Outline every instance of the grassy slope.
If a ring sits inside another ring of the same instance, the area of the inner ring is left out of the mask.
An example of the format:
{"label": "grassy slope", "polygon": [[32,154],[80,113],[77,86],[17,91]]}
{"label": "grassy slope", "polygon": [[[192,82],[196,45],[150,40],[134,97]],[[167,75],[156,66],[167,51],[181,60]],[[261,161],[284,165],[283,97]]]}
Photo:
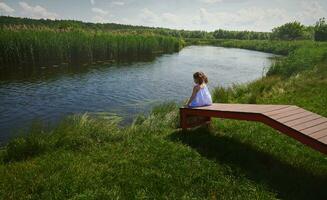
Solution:
{"label": "grassy slope", "polygon": [[[314,151],[266,126],[258,123],[215,119],[210,129],[200,128],[183,134],[176,128],[178,120],[178,110],[176,105],[168,104],[154,109],[149,117],[139,117],[131,127],[118,128],[114,119],[96,119],[86,116],[70,117],[48,135],[42,133],[42,128],[34,128],[29,138],[13,140],[2,153],[2,160],[0,166],[0,199],[94,199],[117,198],[129,199],[147,197],[153,198],[216,199],[326,199],[327,195],[325,188],[327,184],[327,157]],[[327,117],[327,66],[326,62],[321,62],[313,68],[288,78],[277,76],[272,76],[258,80],[246,85],[241,85],[226,89],[217,88],[214,96],[227,102],[284,103],[298,105]]]}

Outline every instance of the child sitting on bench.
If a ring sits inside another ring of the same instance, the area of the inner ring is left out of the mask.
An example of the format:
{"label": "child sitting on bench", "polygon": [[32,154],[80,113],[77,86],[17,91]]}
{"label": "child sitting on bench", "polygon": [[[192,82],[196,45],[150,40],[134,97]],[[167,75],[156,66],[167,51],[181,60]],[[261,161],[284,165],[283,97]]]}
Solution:
{"label": "child sitting on bench", "polygon": [[207,106],[212,104],[212,99],[210,93],[206,84],[208,83],[208,79],[206,75],[202,72],[197,72],[193,74],[193,77],[195,84],[194,88],[193,86],[193,91],[191,96],[188,101],[186,105],[186,107],[194,107]]}

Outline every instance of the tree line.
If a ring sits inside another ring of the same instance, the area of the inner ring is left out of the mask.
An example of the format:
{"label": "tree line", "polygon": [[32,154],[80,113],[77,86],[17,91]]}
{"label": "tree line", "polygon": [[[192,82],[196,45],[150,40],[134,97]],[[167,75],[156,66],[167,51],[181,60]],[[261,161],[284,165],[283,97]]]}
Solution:
{"label": "tree line", "polygon": [[322,18],[317,21],[315,25],[309,26],[305,26],[297,21],[287,23],[278,27],[273,28],[271,32],[240,31],[234,31],[219,29],[212,32],[202,31],[198,31],[180,30],[155,27],[139,26],[110,23],[91,23],[72,20],[56,20],[42,19],[38,20],[34,19],[23,18],[4,16],[0,16],[0,27],[13,27],[30,28],[47,27],[53,29],[66,31],[67,30],[82,30],[101,31],[122,33],[141,34],[156,34],[166,36],[171,36],[181,38],[215,39],[228,39],[251,40],[304,40],[327,41],[327,26],[326,19]]}

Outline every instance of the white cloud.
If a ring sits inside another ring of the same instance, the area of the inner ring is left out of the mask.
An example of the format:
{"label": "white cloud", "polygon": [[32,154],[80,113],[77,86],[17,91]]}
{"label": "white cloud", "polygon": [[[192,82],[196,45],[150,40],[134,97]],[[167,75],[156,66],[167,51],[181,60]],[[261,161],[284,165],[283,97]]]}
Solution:
{"label": "white cloud", "polygon": [[200,11],[200,24],[206,24],[211,23],[209,22],[213,20],[211,19],[215,17],[215,16],[207,11],[205,8],[200,8],[199,13]]}
{"label": "white cloud", "polygon": [[163,13],[161,16],[163,20],[171,23],[177,22],[179,19],[177,15],[167,12],[168,13]]}
{"label": "white cloud", "polygon": [[139,15],[140,20],[147,25],[149,25],[154,26],[156,22],[157,24],[159,20],[159,19],[158,15],[147,8],[143,8],[145,9],[142,9],[140,14]]}
{"label": "white cloud", "polygon": [[301,20],[302,22],[307,23],[313,23],[317,21],[318,21],[319,18],[325,17],[327,16],[327,12],[322,5],[321,5],[316,1],[302,1],[300,5],[301,5],[301,9],[299,10],[297,14],[297,18]]}
{"label": "white cloud", "polygon": [[98,15],[103,15],[101,16],[106,15],[109,13],[109,12],[99,8],[92,8],[92,11]]}
{"label": "white cloud", "polygon": [[193,25],[187,25],[193,29],[212,30],[220,28],[231,30],[243,30],[266,31],[271,31],[272,28],[279,26],[288,22],[294,21],[296,20],[307,25],[313,24],[320,18],[327,16],[327,12],[326,7],[322,6],[318,1],[303,1],[298,3],[297,7],[297,11],[291,12],[285,8],[281,7],[276,7],[264,8],[256,6],[245,7],[238,10],[231,12],[224,11],[216,12],[211,11],[205,8],[200,8],[197,15],[193,16],[191,19]]}
{"label": "white cloud", "polygon": [[93,21],[97,23],[105,23],[109,22],[109,18],[111,18],[114,16],[110,14],[109,13],[109,12],[105,10],[99,8],[93,7],[92,10],[95,14],[94,18],[93,16]]}
{"label": "white cloud", "polygon": [[240,11],[238,16],[237,19],[240,25],[244,25],[251,28],[252,30],[261,31],[259,30],[269,31],[273,28],[275,27],[291,21],[294,21],[292,17],[289,15],[287,11],[283,9],[275,8],[264,9],[256,7],[251,7],[251,8]]}
{"label": "white cloud", "polygon": [[7,13],[13,13],[15,10],[9,6],[5,3],[4,2],[0,2],[0,13],[3,13],[1,12],[9,14]]}
{"label": "white cloud", "polygon": [[[196,11],[192,10],[192,12],[175,12],[174,10],[167,12],[159,8],[145,7],[134,14],[123,16],[118,15],[110,18],[113,21],[119,23],[160,27],[195,30],[203,30],[212,31],[220,28],[230,30],[242,30],[265,31],[271,31],[271,29],[275,27],[291,21],[298,20],[306,25],[314,23],[319,17],[327,16],[326,11],[326,7],[322,6],[322,3],[317,0],[311,1],[300,1],[294,6],[294,11],[290,11],[287,6],[283,7],[277,5],[275,6],[262,6],[247,4],[238,9],[229,10],[233,7],[222,7],[213,4],[223,2],[228,3],[227,1],[219,0],[195,0],[203,3],[210,4],[210,6],[204,5]],[[97,21],[104,21],[109,18],[108,12],[101,9],[95,12],[97,16],[93,18]],[[126,4],[117,2],[125,2],[122,0],[117,0],[110,3],[113,6],[123,5],[127,6]]]}
{"label": "white cloud", "polygon": [[187,27],[190,17],[186,15],[178,14],[179,15],[169,12],[159,13],[159,12],[151,10],[148,8],[143,8],[143,9],[139,11],[139,14],[133,17],[127,18],[126,17],[122,18],[115,17],[115,18],[114,22],[119,23],[125,24],[140,25],[155,27],[161,27],[177,29],[187,29]]}
{"label": "white cloud", "polygon": [[242,30],[265,31],[271,31],[272,28],[293,20],[295,17],[290,16],[286,10],[282,8],[263,8],[254,6],[252,7],[242,8],[233,12],[223,11],[217,12],[204,8],[199,8],[198,11],[193,14],[180,13],[176,14],[169,12],[162,13],[146,8],[140,10],[138,15],[124,19],[116,17],[116,22],[121,23],[150,26],[157,26],[180,29],[199,30],[205,30],[212,31],[220,28],[230,30]]}
{"label": "white cloud", "polygon": [[218,3],[222,2],[224,0],[200,0],[201,2],[209,4]]}
{"label": "white cloud", "polygon": [[99,23],[105,23],[109,20],[106,20],[104,16],[97,15],[93,17],[94,22]]}
{"label": "white cloud", "polygon": [[90,0],[90,2],[93,6],[95,4],[95,0]]}
{"label": "white cloud", "polygon": [[45,8],[38,5],[34,6],[34,7],[29,5],[28,3],[24,2],[19,2],[19,4],[22,9],[24,15],[29,17],[36,18],[54,19],[58,18],[58,14],[54,13],[55,12],[50,12]]}
{"label": "white cloud", "polygon": [[125,5],[125,2],[119,1],[116,1],[112,2],[112,5],[119,6],[121,6]]}
{"label": "white cloud", "polygon": [[194,16],[192,20],[193,24],[197,29],[212,30],[220,28],[225,29],[247,30],[264,31],[270,31],[274,27],[281,24],[286,22],[291,21],[292,18],[287,14],[286,10],[282,9],[274,8],[265,9],[257,7],[249,7],[247,8],[243,8],[239,10],[232,12],[210,12],[204,8],[199,9],[198,15]]}

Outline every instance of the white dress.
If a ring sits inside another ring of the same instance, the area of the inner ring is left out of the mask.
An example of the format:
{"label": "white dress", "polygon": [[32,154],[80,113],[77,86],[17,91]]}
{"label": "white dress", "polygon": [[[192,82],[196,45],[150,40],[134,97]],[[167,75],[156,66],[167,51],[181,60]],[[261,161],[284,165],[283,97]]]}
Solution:
{"label": "white dress", "polygon": [[189,105],[190,107],[194,107],[207,106],[212,104],[212,100],[211,95],[206,85],[202,88],[197,92],[195,97]]}

